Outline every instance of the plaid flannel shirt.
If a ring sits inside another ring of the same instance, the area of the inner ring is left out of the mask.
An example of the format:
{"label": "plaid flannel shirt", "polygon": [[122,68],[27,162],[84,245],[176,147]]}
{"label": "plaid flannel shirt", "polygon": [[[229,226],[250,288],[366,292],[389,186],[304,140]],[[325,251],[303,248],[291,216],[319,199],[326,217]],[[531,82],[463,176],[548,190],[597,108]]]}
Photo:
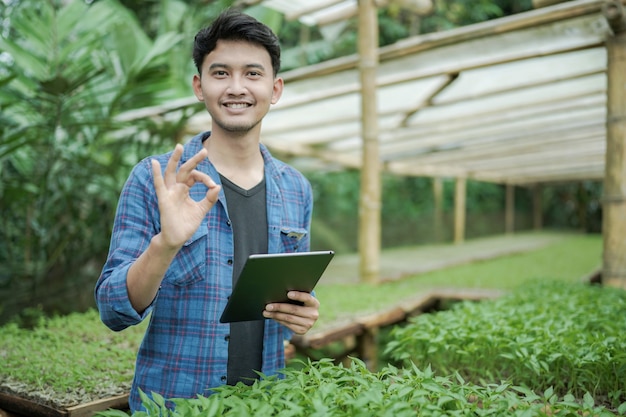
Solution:
{"label": "plaid flannel shirt", "polygon": [[[130,398],[131,411],[141,409],[138,388],[147,393],[155,392],[167,398],[192,398],[198,394],[209,395],[211,388],[223,385],[226,380],[229,324],[220,323],[219,318],[232,291],[234,243],[224,193],[220,191],[219,199],[192,237],[186,242],[169,267],[157,295],[145,312],[138,314],[130,304],[126,286],[126,276],[130,266],[148,246],[151,238],[160,231],[160,219],[149,157],[135,166],[122,191],[117,210],[108,257],[95,287],[95,297],[102,321],[113,330],[118,331],[139,323],[150,315],[150,322],[138,353]],[[269,253],[308,251],[310,247],[309,233],[313,200],[311,186],[300,172],[273,158],[265,146],[260,145],[265,165]],[[272,320],[267,320],[265,325],[262,373],[271,375],[284,366],[284,341],[291,337],[289,330]],[[205,132],[193,138],[184,148],[181,164],[198,152],[209,133]],[[207,158],[196,168],[209,175],[216,183],[220,183],[219,174]],[[207,188],[202,184],[195,184],[190,191],[191,197],[197,201],[204,197]],[[164,170],[171,153],[155,156]]]}

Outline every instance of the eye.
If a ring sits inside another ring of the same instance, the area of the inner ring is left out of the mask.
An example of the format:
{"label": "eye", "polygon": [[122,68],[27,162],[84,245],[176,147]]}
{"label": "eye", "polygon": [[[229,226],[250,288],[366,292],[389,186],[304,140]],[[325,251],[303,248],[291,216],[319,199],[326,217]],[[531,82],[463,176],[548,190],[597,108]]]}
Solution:
{"label": "eye", "polygon": [[223,78],[227,76],[228,74],[226,71],[222,70],[217,70],[213,72],[213,76],[219,78]]}

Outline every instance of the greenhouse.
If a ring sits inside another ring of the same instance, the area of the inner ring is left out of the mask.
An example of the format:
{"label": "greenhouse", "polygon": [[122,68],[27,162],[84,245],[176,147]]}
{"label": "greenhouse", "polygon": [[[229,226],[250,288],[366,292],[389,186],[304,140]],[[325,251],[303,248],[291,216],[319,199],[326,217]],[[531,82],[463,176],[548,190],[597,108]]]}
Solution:
{"label": "greenhouse", "polygon": [[[181,98],[181,86],[160,77],[165,66],[175,75],[184,72],[171,57],[184,35],[147,25],[145,39],[134,31],[160,7],[158,25],[167,25],[199,10],[175,0],[156,1],[141,17],[139,1],[51,1],[38,18],[51,23],[51,35],[77,42],[76,59],[56,55],[54,64],[78,75],[73,79],[54,73],[10,35],[32,36],[34,46],[48,43],[27,21],[38,13],[22,6],[22,21],[3,13],[0,60],[0,174],[6,183],[0,189],[4,235],[0,276],[0,417],[120,417],[226,415],[335,416],[626,415],[626,8],[626,0],[535,0],[525,9],[469,24],[407,36],[380,46],[379,19],[396,18],[418,23],[456,2],[393,0],[248,0],[200,2],[207,10],[232,6],[300,36],[299,47],[283,51],[285,91],[263,120],[261,142],[277,157],[309,175],[321,214],[342,213],[326,223],[313,217],[312,229],[322,236],[312,247],[336,244],[336,254],[315,289],[321,313],[313,329],[284,341],[286,367],[276,376],[261,375],[253,384],[224,385],[192,398],[172,398],[141,392],[143,412],[130,412],[129,397],[138,352],[150,320],[114,332],[104,326],[93,304],[93,288],[103,263],[102,229],[112,225],[117,195],[130,168],[144,157],[211,128],[212,118],[191,91]],[[424,240],[395,245],[383,242],[385,225],[391,224],[389,199],[412,203],[428,200],[393,225],[408,235],[429,234]],[[50,200],[39,199],[43,193],[74,188],[59,162],[66,149],[78,172],[82,163],[95,179],[84,182],[84,197],[73,205],[71,192]],[[355,51],[306,65],[291,65],[297,53],[320,54],[354,30]],[[88,40],[75,37],[116,17],[130,25],[109,38],[95,30]],[[38,130],[58,99],[57,123],[45,141]],[[36,215],[42,209],[59,214],[50,228]],[[18,180],[48,169],[39,182],[21,184]],[[98,35],[106,39],[102,50],[88,53],[87,41],[98,45]],[[344,203],[340,209],[322,202],[324,193]],[[99,106],[94,114],[82,113],[90,96]],[[20,0],[5,0],[0,7],[20,11]],[[49,148],[53,162],[32,160]],[[324,48],[309,40],[312,32],[324,38]],[[579,222],[563,228],[565,213]],[[74,298],[80,307],[65,311]],[[40,105],[45,113],[26,114]],[[69,283],[69,271],[82,277]],[[92,168],[118,166],[115,172]],[[340,228],[349,220],[356,230]],[[143,47],[146,56],[131,59]],[[31,65],[32,71],[10,72]],[[498,215],[480,217],[491,209]]]}

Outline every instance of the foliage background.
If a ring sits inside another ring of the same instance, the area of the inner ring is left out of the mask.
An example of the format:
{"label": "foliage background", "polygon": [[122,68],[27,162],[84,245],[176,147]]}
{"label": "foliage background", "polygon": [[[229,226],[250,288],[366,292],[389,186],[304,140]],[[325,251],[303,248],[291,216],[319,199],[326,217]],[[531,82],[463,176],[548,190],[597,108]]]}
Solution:
{"label": "foliage background", "polygon": [[[43,311],[69,312],[93,307],[93,286],[106,256],[117,198],[131,167],[145,156],[171,149],[175,142],[185,142],[183,127],[188,116],[200,108],[175,109],[158,118],[147,118],[134,111],[191,96],[189,82],[194,70],[190,57],[192,35],[234,1],[124,0],[2,0],[0,10],[0,323],[21,312],[24,317]],[[442,228],[435,231],[431,179],[384,176],[383,247],[450,241],[452,233],[453,180],[444,182],[445,197]],[[334,248],[338,253],[356,250],[359,173],[355,171],[326,172],[305,170],[314,187],[316,199],[312,248]],[[419,19],[396,7],[380,8],[380,45],[386,45],[413,34],[446,29],[529,9],[530,1],[436,0],[433,14]],[[315,29],[284,21],[278,13],[257,6],[246,11],[270,25],[279,35],[284,48],[284,70],[356,52],[356,22],[350,19],[333,39]],[[552,185],[544,190],[544,222],[545,226],[600,231],[600,183]],[[467,200],[467,238],[504,232],[504,190],[500,185],[469,182]],[[527,189],[516,189],[516,229],[530,229],[530,195]]]}

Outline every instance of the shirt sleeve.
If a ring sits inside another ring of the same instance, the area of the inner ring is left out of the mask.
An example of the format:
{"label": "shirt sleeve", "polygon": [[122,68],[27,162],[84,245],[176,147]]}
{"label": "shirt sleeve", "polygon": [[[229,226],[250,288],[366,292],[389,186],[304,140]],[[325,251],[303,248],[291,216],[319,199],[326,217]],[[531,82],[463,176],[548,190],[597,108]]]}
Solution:
{"label": "shirt sleeve", "polygon": [[128,294],[126,280],[128,271],[133,262],[146,250],[152,238],[160,229],[158,210],[158,205],[154,189],[150,161],[145,159],[134,168],[124,186],[119,200],[113,228],[111,242],[107,259],[95,288],[95,297],[101,320],[112,330],[118,331],[139,323],[151,312],[154,302],[140,315],[132,306]]}

